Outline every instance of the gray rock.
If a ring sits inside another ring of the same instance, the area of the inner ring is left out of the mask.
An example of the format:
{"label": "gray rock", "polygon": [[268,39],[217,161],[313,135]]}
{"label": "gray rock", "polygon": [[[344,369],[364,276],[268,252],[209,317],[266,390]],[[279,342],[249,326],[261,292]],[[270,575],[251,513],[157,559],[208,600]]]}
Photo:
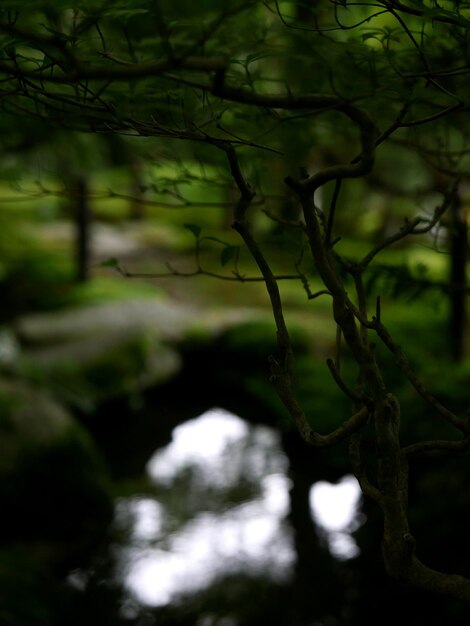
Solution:
{"label": "gray rock", "polygon": [[0,368],[10,369],[18,360],[20,353],[20,345],[15,335],[12,330],[6,327],[0,327]]}
{"label": "gray rock", "polygon": [[130,300],[116,301],[97,305],[58,311],[50,313],[31,314],[20,317],[15,324],[15,330],[20,340],[28,345],[51,344],[70,341],[74,339],[93,335],[150,330],[164,339],[175,340],[182,336],[198,316],[198,312],[190,307],[183,307],[155,299],[144,298]]}

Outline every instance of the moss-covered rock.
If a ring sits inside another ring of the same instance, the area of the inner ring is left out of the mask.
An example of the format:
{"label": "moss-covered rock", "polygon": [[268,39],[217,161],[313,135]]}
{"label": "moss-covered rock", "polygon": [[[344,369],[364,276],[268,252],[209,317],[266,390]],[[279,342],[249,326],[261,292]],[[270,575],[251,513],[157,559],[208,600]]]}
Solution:
{"label": "moss-covered rock", "polygon": [[45,386],[62,401],[83,411],[90,411],[101,403],[115,397],[127,397],[135,395],[143,390],[166,382],[180,370],[181,364],[180,356],[175,350],[161,342],[152,332],[142,331],[110,332],[38,349],[25,351],[19,361],[17,371],[25,378]]}
{"label": "moss-covered rock", "polygon": [[19,382],[0,381],[0,499],[2,506],[0,542],[7,545],[26,542],[48,562],[59,563],[80,557],[103,533],[112,516],[112,504],[105,466],[89,435],[70,415],[66,410],[46,394]]}
{"label": "moss-covered rock", "polygon": [[134,397],[145,389],[165,383],[180,371],[181,365],[180,354],[170,345],[181,339],[195,320],[194,312],[157,299],[142,298],[117,301],[47,313],[30,315],[19,318],[13,326],[21,348],[20,354],[15,363],[14,370],[20,377],[45,387],[63,402],[84,411],[90,411],[100,404],[115,397]]}
{"label": "moss-covered rock", "polygon": [[53,613],[54,591],[53,581],[50,572],[46,566],[36,559],[24,548],[0,549],[0,623],[4,626],[50,626],[54,623]]}

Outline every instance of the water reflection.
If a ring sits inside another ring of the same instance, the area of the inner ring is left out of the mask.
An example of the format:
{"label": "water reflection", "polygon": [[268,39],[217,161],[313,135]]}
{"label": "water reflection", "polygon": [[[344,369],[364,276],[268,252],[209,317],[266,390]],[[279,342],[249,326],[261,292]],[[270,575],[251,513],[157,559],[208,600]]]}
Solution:
{"label": "water reflection", "polygon": [[325,481],[318,481],[312,487],[310,493],[310,504],[313,517],[319,527],[323,529],[331,554],[337,558],[344,560],[353,558],[359,554],[359,549],[351,535],[364,521],[362,517],[358,515],[361,493],[357,480],[353,475],[345,475],[336,485]]}
{"label": "water reflection", "polygon": [[[161,607],[171,604],[181,596],[205,589],[224,576],[240,574],[260,576],[273,581],[287,581],[296,562],[291,529],[286,520],[289,510],[288,460],[282,450],[279,433],[265,426],[253,426],[223,409],[214,409],[174,429],[171,444],[154,454],[146,467],[153,491],[151,495],[120,498],[116,506],[115,526],[127,533],[127,542],[117,550],[119,575],[131,595],[140,603],[148,606]],[[336,485],[319,481],[312,486],[310,497],[312,515],[319,528],[323,528],[331,553],[342,560],[356,556],[359,551],[350,534],[362,521],[358,519],[359,489],[354,477],[346,476]]]}
{"label": "water reflection", "polygon": [[280,447],[279,435],[265,426],[251,426],[236,416],[220,409],[214,409],[175,429],[172,442],[163,450],[157,452],[148,464],[148,472],[154,485],[158,501],[150,498],[126,498],[117,502],[116,525],[131,524],[130,544],[121,550],[120,558],[126,587],[144,604],[158,606],[169,604],[179,595],[194,592],[209,586],[217,577],[240,572],[258,574],[275,580],[289,576],[294,559],[292,540],[285,519],[289,510],[287,460]]}

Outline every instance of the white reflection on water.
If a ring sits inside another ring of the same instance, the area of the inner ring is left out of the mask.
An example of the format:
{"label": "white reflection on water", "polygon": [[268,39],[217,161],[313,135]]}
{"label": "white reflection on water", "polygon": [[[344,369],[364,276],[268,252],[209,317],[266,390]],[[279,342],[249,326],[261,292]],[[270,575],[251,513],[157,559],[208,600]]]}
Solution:
{"label": "white reflection on water", "polygon": [[191,519],[167,535],[165,527],[172,526],[164,507],[151,498],[122,498],[117,506],[116,523],[120,525],[131,517],[131,542],[121,553],[121,561],[125,566],[125,584],[140,602],[153,606],[161,606],[169,603],[182,593],[193,592],[206,587],[220,576],[240,572],[265,575],[275,579],[288,576],[295,558],[290,533],[284,521],[289,511],[287,460],[281,449],[278,435],[274,430],[261,426],[251,426],[236,416],[220,409],[214,409],[174,429],[172,442],[164,449],[157,452],[148,463],[148,472],[155,485],[171,486],[180,473],[189,468],[199,476],[205,488],[227,489],[236,486],[243,477],[256,485],[256,496],[249,500],[227,507],[221,512],[204,511],[203,492],[200,510]]}
{"label": "white reflection on water", "polygon": [[236,444],[248,436],[249,430],[248,424],[234,415],[221,409],[214,409],[174,429],[171,443],[152,457],[147,466],[148,473],[158,483],[169,484],[180,471],[190,465],[200,466],[211,479],[224,479],[223,475],[213,475],[214,469],[221,469],[224,454],[230,444]]}
{"label": "white reflection on water", "polygon": [[[148,464],[148,473],[155,486],[171,491],[178,477],[188,471],[197,477],[185,499],[194,499],[197,505],[185,522],[171,514],[167,508],[151,497],[121,498],[116,508],[116,523],[118,527],[132,527],[129,544],[119,551],[125,584],[139,602],[152,606],[162,606],[173,602],[178,596],[204,589],[221,576],[236,573],[259,574],[276,579],[284,579],[290,575],[295,559],[291,532],[285,520],[289,510],[289,496],[288,461],[281,449],[279,434],[275,430],[262,426],[252,426],[223,409],[212,409],[199,417],[176,428],[171,443],[162,450],[157,451]],[[360,497],[357,483],[352,476],[346,476],[336,486],[322,481],[313,485],[310,496],[312,514],[319,526],[323,528],[332,554],[341,560],[357,556],[358,549],[349,533],[358,526],[357,509]],[[238,504],[225,502],[223,509],[205,510],[204,491],[216,488],[220,492],[239,485],[242,478],[257,486],[249,498]]]}
{"label": "white reflection on water", "polygon": [[364,521],[358,514],[358,509],[361,497],[361,492],[356,478],[352,475],[346,475],[336,484],[323,481],[316,482],[312,487],[310,493],[310,505],[313,517],[319,526],[324,529],[329,548],[332,554],[339,559],[344,560],[353,558],[359,554],[359,549],[350,533],[357,529]]}
{"label": "white reflection on water", "polygon": [[163,518],[164,514],[162,505],[154,499],[144,497],[120,498],[115,506],[115,524],[119,527],[125,527],[130,517],[131,519],[131,539],[133,543],[153,541],[161,536],[163,525]]}
{"label": "white reflection on water", "polygon": [[133,561],[126,577],[126,585],[142,603],[154,606],[160,606],[171,602],[178,594],[196,591],[206,587],[221,575],[245,571],[266,573],[270,572],[283,576],[290,567],[293,559],[292,549],[280,531],[280,521],[265,511],[261,502],[253,502],[219,516],[207,513],[200,515],[171,537],[166,549],[131,548],[127,556]]}

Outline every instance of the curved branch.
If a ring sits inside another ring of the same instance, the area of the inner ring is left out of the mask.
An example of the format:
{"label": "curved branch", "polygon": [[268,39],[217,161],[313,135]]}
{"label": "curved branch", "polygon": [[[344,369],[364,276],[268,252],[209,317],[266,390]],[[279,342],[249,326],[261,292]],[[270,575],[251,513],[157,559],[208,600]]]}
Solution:
{"label": "curved branch", "polygon": [[334,95],[314,93],[297,95],[291,93],[285,94],[261,94],[241,88],[232,87],[225,84],[225,66],[216,76],[212,85],[191,80],[181,79],[176,75],[165,74],[166,78],[200,89],[224,100],[272,109],[297,110],[337,111],[343,113],[358,127],[360,132],[361,154],[350,163],[328,167],[314,175],[298,181],[288,177],[285,182],[292,188],[300,193],[312,193],[325,183],[336,179],[358,177],[367,173],[372,169],[378,134],[374,121],[368,113],[340,97]]}
{"label": "curved branch", "polygon": [[[462,17],[456,19],[453,14],[443,9],[438,10],[434,9],[432,12],[432,21],[444,23],[464,28],[468,28],[470,24],[468,20]],[[383,5],[390,9],[394,9],[403,13],[420,17],[427,17],[427,12],[426,10],[410,7],[397,0],[384,0]]]}
{"label": "curved branch", "polygon": [[465,434],[469,434],[470,426],[468,420],[459,417],[440,403],[427,389],[424,384],[413,371],[404,353],[399,345],[395,342],[390,334],[383,324],[374,318],[369,327],[375,329],[378,335],[390,351],[394,354],[396,362],[398,366],[421,397],[440,415],[450,423]]}
{"label": "curved branch", "polygon": [[403,453],[408,456],[410,456],[421,453],[437,451],[450,451],[454,452],[459,451],[464,451],[468,449],[470,444],[470,437],[466,437],[460,441],[440,440],[432,440],[420,442],[413,444],[411,444],[403,448]]}
{"label": "curved branch", "polygon": [[0,66],[0,73],[20,78],[28,78],[47,83],[72,84],[88,80],[102,80],[125,81],[139,78],[154,77],[169,71],[179,69],[210,72],[224,70],[227,64],[227,59],[220,57],[188,57],[180,60],[171,59],[146,63],[129,63],[109,66],[89,67],[76,63],[73,71],[54,74],[41,70],[33,71],[21,69],[17,66],[1,61]]}

